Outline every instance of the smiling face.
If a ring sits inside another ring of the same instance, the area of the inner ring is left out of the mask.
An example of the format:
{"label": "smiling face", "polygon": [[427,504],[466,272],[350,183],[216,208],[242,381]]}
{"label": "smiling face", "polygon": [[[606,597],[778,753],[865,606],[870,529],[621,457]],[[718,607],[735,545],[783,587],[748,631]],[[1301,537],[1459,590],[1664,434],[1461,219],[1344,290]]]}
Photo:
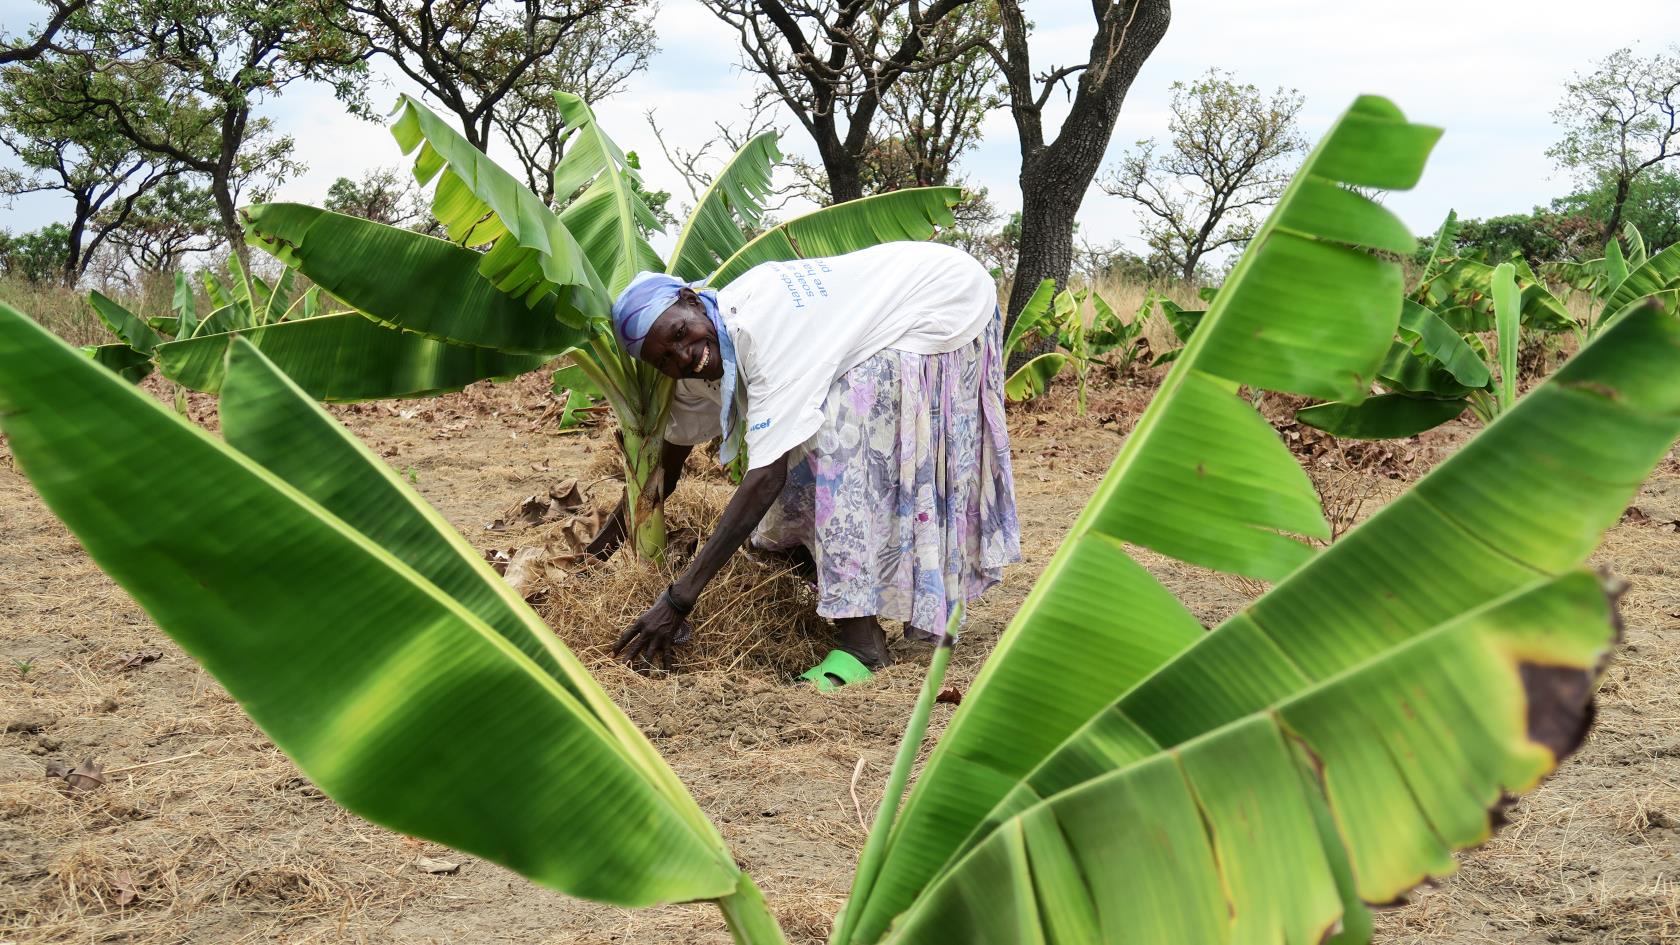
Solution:
{"label": "smiling face", "polygon": [[715,329],[705,312],[701,302],[692,289],[684,288],[679,291],[678,299],[661,314],[648,331],[640,351],[640,358],[674,379],[697,378],[716,380],[723,376],[723,364]]}

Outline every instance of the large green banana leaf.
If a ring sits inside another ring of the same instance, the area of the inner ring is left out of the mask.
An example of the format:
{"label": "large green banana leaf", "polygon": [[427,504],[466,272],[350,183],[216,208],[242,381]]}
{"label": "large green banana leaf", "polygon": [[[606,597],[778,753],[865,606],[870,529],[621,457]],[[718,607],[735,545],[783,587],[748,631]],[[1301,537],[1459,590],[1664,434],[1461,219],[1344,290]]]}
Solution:
{"label": "large green banana leaf", "polygon": [[[1282,856],[1271,844],[1298,836],[1304,808],[1282,816],[1263,807],[1308,807],[1285,790],[1283,741],[1299,745],[1327,799],[1334,829],[1326,847],[1350,863],[1361,902],[1387,904],[1419,882],[1451,872],[1453,851],[1485,840],[1501,792],[1521,792],[1550,770],[1584,735],[1594,677],[1615,634],[1606,594],[1581,564],[1680,431],[1680,324],[1653,305],[1627,318],[1416,486],[1322,555],[1119,697],[1041,762],[971,835],[966,858],[949,869],[922,908],[985,888],[999,890],[995,847],[1047,816],[1059,823],[1081,863],[1105,856],[1118,865],[1090,872],[1095,912],[1103,912],[1102,884],[1135,871],[1160,873],[1169,852],[1187,888],[1173,892],[1155,886],[1149,914],[1191,923],[1181,941],[1314,941],[1340,917],[1329,865],[1305,850]],[[1113,843],[1100,826],[1131,821],[1137,801],[1196,817],[1136,843]],[[904,925],[905,940],[929,940],[927,921],[912,914]],[[1178,769],[1184,782],[1162,795],[1151,772]],[[1106,915],[1097,934],[1072,941],[1124,940]],[[1031,907],[1030,889],[1013,908]]]}
{"label": "large green banana leaf", "polygon": [[104,325],[126,345],[142,355],[149,355],[153,349],[165,339],[141,318],[123,306],[95,290],[89,294],[90,306]]}
{"label": "large green banana leaf", "polygon": [[[542,366],[551,356],[502,353],[494,349],[448,344],[384,326],[356,312],[341,312],[260,327],[238,334],[250,340],[312,397],[322,401],[344,402],[428,395],[452,391],[481,380],[511,378]],[[218,392],[223,381],[226,352],[235,334],[215,334],[159,345],[154,352],[161,373],[194,391]]]}
{"label": "large green banana leaf", "polygon": [[[86,359],[10,308],[0,305],[0,425],[20,467],[101,567],[131,593],[164,630],[218,678],[281,749],[336,801],[374,821],[482,856],[558,890],[626,905],[720,897],[736,892],[739,874],[723,845],[648,746],[541,624],[426,507],[242,339],[228,352],[222,421],[235,448],[222,444]],[[195,498],[149,528],[134,528],[132,512],[164,490],[185,488]]]}
{"label": "large green banana leaf", "polygon": [[[1583,733],[1590,673],[1614,636],[1607,598],[1591,573],[1578,571],[1560,579],[1538,581],[1508,597],[1448,621],[1376,657],[1300,687],[1260,709],[1166,749],[1155,747],[1146,723],[1118,714],[1065,769],[1040,772],[1049,799],[1012,816],[943,876],[905,917],[892,942],[1265,943],[1316,945],[1341,931],[1347,906],[1335,858],[1350,856],[1359,897],[1388,903],[1426,877],[1451,871],[1451,850],[1485,840],[1501,790],[1530,788]],[[1253,671],[1228,654],[1215,689]],[[1316,810],[1327,798],[1333,828],[1321,836]],[[1198,699],[1200,692],[1181,692],[1175,710]],[[1317,777],[1301,778],[1303,752]],[[1346,843],[1344,853],[1322,841]]]}
{"label": "large green banana leaf", "polygon": [[1410,123],[1385,99],[1364,96],[1341,118],[1304,164],[1212,302],[1072,531],[1011,623],[933,754],[894,828],[876,881],[853,894],[837,942],[873,942],[950,860],[966,838],[1046,755],[1102,708],[1204,634],[1178,601],[1125,555],[1121,542],[1138,543],[1189,562],[1274,580],[1291,573],[1314,554],[1297,536],[1330,536],[1310,482],[1267,423],[1233,393],[1239,384],[1355,402],[1367,393],[1399,321],[1403,288],[1399,267],[1365,248],[1410,254],[1417,242],[1401,221],[1349,187],[1405,188],[1414,185],[1440,131]]}
{"label": "large green banana leaf", "polygon": [[961,201],[961,189],[954,187],[921,187],[898,190],[825,207],[775,226],[743,245],[710,275],[708,284],[720,288],[760,263],[843,254],[891,240],[927,240],[939,228],[955,224],[951,209]]}
{"label": "large green banana leaf", "polygon": [[702,280],[748,242],[744,231],[757,228],[762,220],[764,203],[771,193],[774,166],[782,157],[775,132],[766,132],[747,141],[717,175],[701,196],[680,233],[671,254],[667,271],[687,281]]}
{"label": "large green banana leaf", "polygon": [[1415,352],[1433,359],[1460,384],[1471,389],[1486,387],[1491,381],[1491,374],[1486,364],[1455,330],[1431,310],[1410,299],[1404,300],[1399,332],[1402,338],[1411,343]]}
{"label": "large green banana leaf", "polygon": [[577,240],[596,273],[604,280],[609,298],[615,297],[639,271],[663,269],[663,263],[642,234],[644,230],[663,229],[658,220],[632,185],[641,179],[619,147],[608,137],[585,102],[574,94],[556,91],[554,97],[568,131],[568,145],[554,172],[555,195],[563,200],[581,188],[586,188],[558,215],[562,223]]}
{"label": "large green banana leaf", "polygon": [[1041,281],[1020,311],[1014,315],[1014,319],[1004,345],[1004,351],[1006,357],[1016,352],[1022,340],[1028,334],[1038,329],[1038,324],[1050,310],[1052,301],[1056,296],[1056,283],[1054,279],[1046,279]]}
{"label": "large green banana leaf", "polygon": [[1058,352],[1051,352],[1031,358],[1006,379],[1005,394],[1009,401],[1018,402],[1032,399],[1043,394],[1057,375],[1066,367],[1070,357]]}
{"label": "large green banana leaf", "polygon": [[538,196],[468,142],[446,122],[416,100],[404,94],[398,104],[399,117],[391,129],[404,154],[414,155],[414,177],[423,185],[437,179],[431,210],[454,242],[466,246],[494,245],[480,257],[479,271],[499,289],[532,304],[557,289],[575,286],[593,296],[593,303],[580,306],[587,311],[605,311],[611,299],[575,238]]}
{"label": "large green banana leaf", "polygon": [[379,322],[435,340],[494,349],[511,354],[558,354],[583,342],[585,313],[574,307],[580,300],[572,290],[559,291],[529,304],[504,293],[478,272],[482,254],[408,230],[298,204],[272,203],[245,208],[243,222],[248,241],[295,268],[325,290]]}

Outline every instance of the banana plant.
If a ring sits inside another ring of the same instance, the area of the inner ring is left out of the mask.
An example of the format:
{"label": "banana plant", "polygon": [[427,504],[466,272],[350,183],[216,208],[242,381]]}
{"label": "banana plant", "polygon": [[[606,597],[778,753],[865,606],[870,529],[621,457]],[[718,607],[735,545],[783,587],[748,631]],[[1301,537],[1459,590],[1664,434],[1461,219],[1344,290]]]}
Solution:
{"label": "banana plant", "polygon": [[[1486,425],[1514,400],[1517,346],[1523,331],[1557,333],[1578,327],[1564,305],[1519,255],[1495,267],[1454,254],[1454,244],[1460,225],[1451,210],[1435,236],[1418,284],[1408,293],[1397,334],[1374,379],[1381,393],[1352,402],[1325,402],[1296,411],[1296,420],[1345,439],[1383,439],[1409,437],[1457,418],[1467,409]],[[1480,334],[1493,330],[1497,339],[1497,355],[1490,353]]]}
{"label": "banana plant", "polygon": [[[900,807],[949,649],[935,652],[832,943],[1366,942],[1369,909],[1453,868],[1453,852],[1486,840],[1501,797],[1529,789],[1584,737],[1596,677],[1614,639],[1613,600],[1582,562],[1680,432],[1680,324],[1653,306],[1631,312],[1405,494],[1321,552],[1301,539],[1329,534],[1308,478],[1238,386],[1352,400],[1367,387],[1401,316],[1403,284],[1392,260],[1412,239],[1390,212],[1352,189],[1413,186],[1439,132],[1409,123],[1386,99],[1359,98],[1308,158],[1214,300],[1092,498],[1005,632]],[[485,857],[552,889],[626,906],[699,899],[716,903],[736,943],[766,945],[784,941],[766,901],[667,766],[555,636],[446,523],[250,341],[228,344],[222,371],[222,442],[183,420],[6,306],[0,304],[0,424],[18,465],[97,562],[226,687],[264,730],[326,794],[367,819]],[[1128,542],[1198,565],[1277,582],[1269,592],[1210,631],[1125,551]],[[161,511],[149,499],[163,488],[192,488],[199,501]]]}
{"label": "banana plant", "polygon": [[[317,399],[405,397],[451,389],[463,381],[511,376],[567,359],[553,381],[568,393],[563,424],[598,399],[612,406],[625,468],[627,527],[636,553],[658,559],[666,545],[658,464],[672,381],[618,348],[607,320],[612,300],[640,270],[660,270],[719,289],[757,263],[844,253],[893,239],[924,239],[954,222],[950,210],[962,197],[957,187],[906,189],[825,208],[764,229],[764,206],[779,153],[773,133],[747,141],[702,195],[663,261],[643,234],[660,226],[641,195],[639,172],[578,96],[555,94],[567,128],[563,157],[554,170],[554,191],[566,202],[556,211],[412,97],[400,100],[392,132],[422,185],[432,187],[431,209],[449,238],[439,239],[302,205],[278,203],[252,206],[243,215],[247,238],[365,316],[355,330],[372,350],[349,361],[333,351],[280,350],[258,338],[257,346]],[[442,382],[426,373],[439,349],[463,359],[465,371]],[[338,377],[344,372],[367,373],[358,379]]]}
{"label": "banana plant", "polygon": [[[1044,280],[1034,292],[1013,325],[1005,344],[1005,361],[1026,341],[1035,337],[1052,339],[1059,349],[1030,358],[1005,380],[1005,394],[1009,400],[1018,402],[1040,396],[1059,373],[1070,364],[1075,370],[1077,389],[1077,415],[1082,416],[1086,413],[1088,374],[1093,365],[1106,364],[1121,371],[1147,352],[1147,340],[1142,337],[1143,325],[1155,303],[1155,294],[1150,292],[1131,321],[1124,319],[1093,289],[1055,291],[1055,280]],[[1093,310],[1088,322],[1083,310],[1087,302]]]}
{"label": "banana plant", "polygon": [[1620,314],[1650,297],[1680,290],[1680,253],[1673,245],[1654,255],[1650,254],[1641,232],[1631,221],[1623,224],[1620,241],[1613,239],[1607,243],[1605,257],[1581,261],[1563,261],[1546,265],[1544,270],[1548,276],[1567,286],[1572,293],[1584,292],[1589,300],[1589,311],[1581,332],[1584,337],[1590,337]]}

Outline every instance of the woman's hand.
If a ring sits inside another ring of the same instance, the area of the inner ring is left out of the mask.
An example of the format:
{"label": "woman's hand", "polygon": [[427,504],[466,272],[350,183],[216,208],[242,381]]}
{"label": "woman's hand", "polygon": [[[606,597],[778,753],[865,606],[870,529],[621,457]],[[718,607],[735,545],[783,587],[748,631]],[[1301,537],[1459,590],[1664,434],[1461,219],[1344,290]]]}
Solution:
{"label": "woman's hand", "polygon": [[662,593],[652,606],[628,628],[615,644],[614,656],[623,655],[628,664],[635,666],[639,658],[649,667],[656,666],[666,671],[672,670],[672,652],[674,647],[688,643],[692,636],[692,626],[686,617],[672,605],[667,594]]}

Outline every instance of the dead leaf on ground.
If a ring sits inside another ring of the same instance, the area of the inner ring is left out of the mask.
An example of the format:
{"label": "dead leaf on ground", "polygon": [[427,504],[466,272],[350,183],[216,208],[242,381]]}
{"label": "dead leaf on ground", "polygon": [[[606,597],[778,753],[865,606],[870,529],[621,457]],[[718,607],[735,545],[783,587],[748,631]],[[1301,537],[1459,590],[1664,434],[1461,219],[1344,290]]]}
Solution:
{"label": "dead leaf on ground", "polygon": [[133,669],[145,664],[159,660],[164,653],[160,650],[144,651],[124,655],[116,668],[119,672]]}
{"label": "dead leaf on ground", "polygon": [[939,692],[936,698],[936,703],[959,705],[963,697],[963,691],[956,687],[946,687]]}
{"label": "dead leaf on ground", "polygon": [[1637,506],[1628,506],[1625,510],[1620,519],[1620,523],[1625,524],[1645,524],[1650,522],[1651,518],[1644,510]]}
{"label": "dead leaf on ground", "polygon": [[415,861],[415,866],[423,872],[430,874],[454,874],[459,870],[460,864],[456,862],[428,857],[420,854]]}
{"label": "dead leaf on ground", "polygon": [[114,871],[111,875],[115,901],[118,906],[126,906],[132,903],[138,898],[139,890],[132,871],[125,869]]}
{"label": "dead leaf on ground", "polygon": [[484,552],[485,561],[500,575],[505,575],[515,549],[504,550],[491,549]]}
{"label": "dead leaf on ground", "polygon": [[528,600],[540,593],[537,581],[537,567],[545,556],[545,549],[539,545],[520,549],[513,553],[505,568],[503,575],[506,582],[523,598]]}
{"label": "dead leaf on ground", "polygon": [[86,792],[95,790],[105,785],[104,767],[89,756],[73,769],[69,769],[61,762],[49,763],[46,768],[46,776],[51,779],[63,779],[68,790]]}
{"label": "dead leaf on ground", "polygon": [[527,527],[555,521],[565,515],[574,513],[585,507],[587,500],[579,487],[576,479],[572,478],[549,488],[546,493],[528,496],[506,510],[486,527],[492,531],[502,531],[516,527]]}

